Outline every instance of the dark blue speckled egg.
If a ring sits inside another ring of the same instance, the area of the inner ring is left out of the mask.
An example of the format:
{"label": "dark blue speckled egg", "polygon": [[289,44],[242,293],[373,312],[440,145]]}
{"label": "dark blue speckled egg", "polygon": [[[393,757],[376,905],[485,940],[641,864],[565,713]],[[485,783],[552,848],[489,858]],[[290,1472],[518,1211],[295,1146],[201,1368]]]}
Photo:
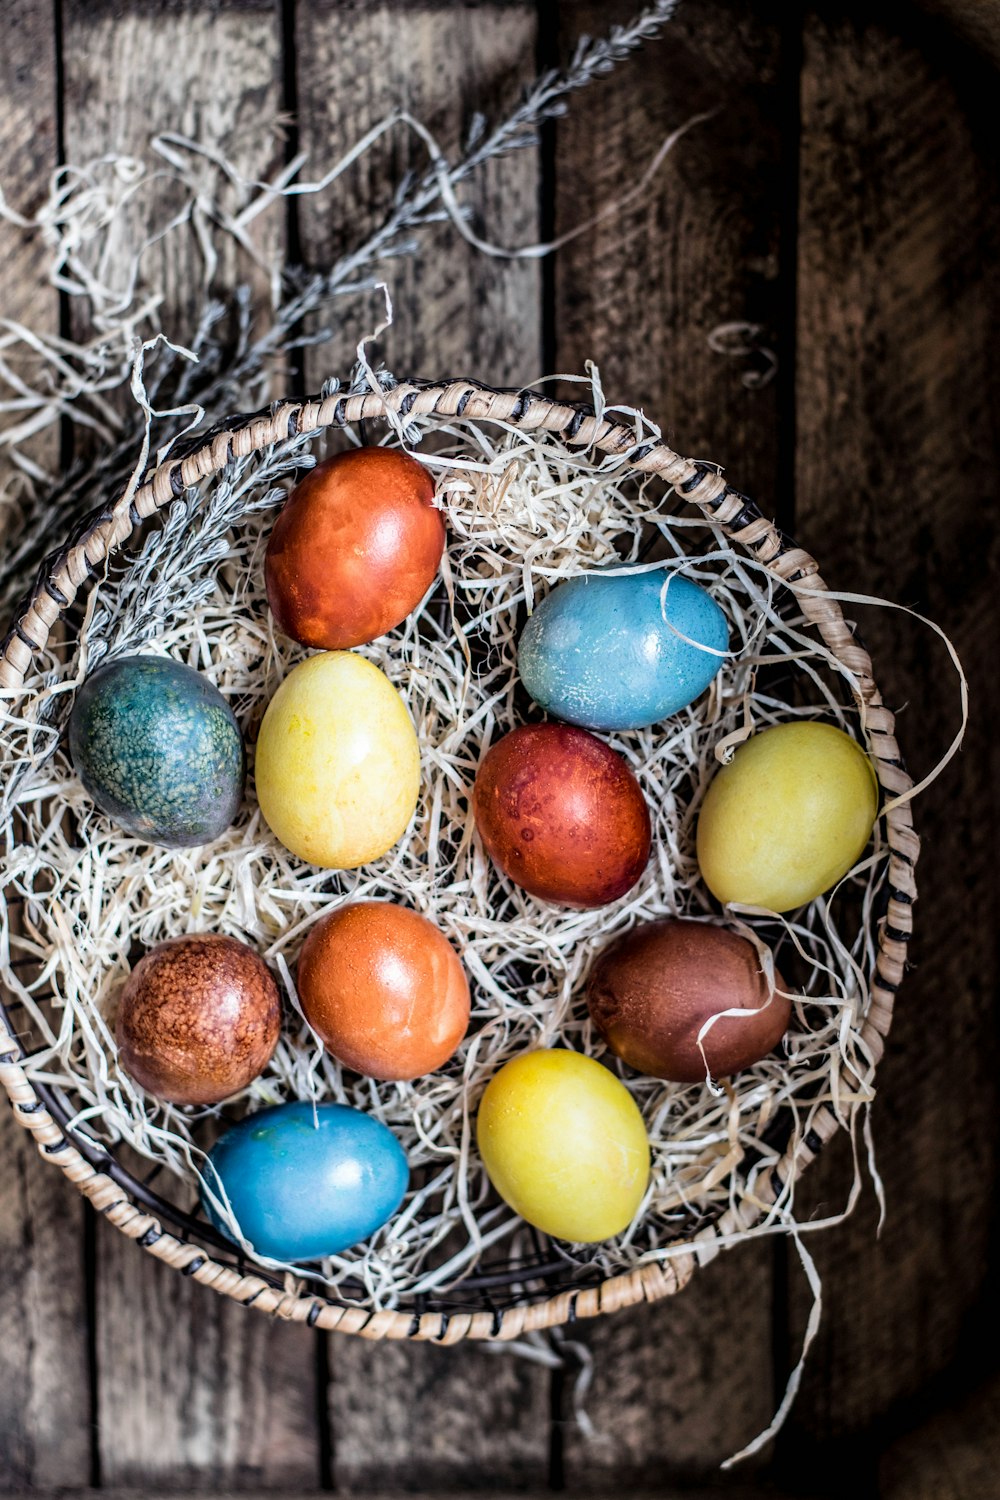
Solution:
{"label": "dark blue speckled egg", "polygon": [[81,687],[69,722],[69,749],[77,775],[98,806],[128,832],[168,847],[197,846],[218,837],[233,821],[242,800],[246,774],[246,756],[241,732],[231,709],[216,688],[197,671],[168,659],[152,657],[119,657],[96,670]]}
{"label": "dark blue speckled egg", "polygon": [[708,688],[720,669],[728,643],[727,619],[709,592],[677,573],[667,576],[662,568],[634,574],[590,572],[558,584],[538,605],[521,634],[518,649],[518,671],[530,696],[553,716],[595,730],[624,730],[649,726],[683,709]]}
{"label": "dark blue speckled egg", "polygon": [[[265,1109],[248,1117],[228,1131],[212,1148],[204,1172],[206,1186],[220,1203],[227,1202],[243,1236],[260,1256],[292,1263],[311,1261],[340,1253],[370,1236],[396,1212],[407,1189],[409,1172],[406,1155],[393,1133],[376,1119],[348,1106],[299,1101]],[[228,1236],[233,1232],[204,1189],[202,1202],[209,1219]]]}

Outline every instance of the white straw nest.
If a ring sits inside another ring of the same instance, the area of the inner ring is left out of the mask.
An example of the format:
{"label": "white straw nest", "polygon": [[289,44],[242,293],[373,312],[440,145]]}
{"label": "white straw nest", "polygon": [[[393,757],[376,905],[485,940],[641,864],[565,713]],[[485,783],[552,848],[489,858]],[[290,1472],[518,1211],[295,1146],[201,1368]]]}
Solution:
{"label": "white straw nest", "polygon": [[[693,836],[699,805],[729,736],[795,716],[821,718],[860,733],[846,673],[793,612],[787,590],[654,481],[627,473],[620,460],[564,447],[552,436],[470,424],[448,428],[424,420],[405,437],[436,474],[450,532],[444,579],[415,616],[363,650],[401,691],[416,725],[422,754],[422,793],[409,831],[385,857],[360,871],[335,874],[302,864],[271,836],[257,808],[252,779],[253,741],[267,700],[303,650],[276,633],[263,595],[263,553],[286,479],[312,460],[302,437],[232,467],[175,506],[136,557],[115,561],[68,645],[53,645],[27,699],[4,707],[2,828],[12,845],[4,876],[0,976],[22,1005],[29,1076],[63,1088],[86,1129],[169,1170],[156,1187],[189,1208],[197,1197],[199,1165],[222,1120],[287,1099],[338,1100],[376,1115],[398,1135],[412,1165],[411,1191],[397,1216],[368,1243],[320,1267],[289,1268],[381,1308],[453,1286],[483,1261],[514,1260],[534,1243],[525,1226],[492,1193],[475,1150],[474,1115],[484,1086],[506,1060],[535,1047],[569,1046],[599,1057],[618,1072],[642,1109],[652,1145],[652,1182],[633,1227],[598,1247],[557,1247],[566,1260],[610,1274],[668,1254],[677,1239],[726,1208],[756,1210],[753,1185],[826,1102],[853,1134],[858,1110],[871,1099],[872,1063],[859,1036],[874,953],[874,908],[885,867],[880,845],[836,891],[791,919],[717,911],[699,879]],[[557,581],[618,558],[621,565],[680,570],[709,589],[730,621],[731,650],[713,687],[690,708],[653,728],[608,737],[637,773],[653,818],[653,855],[638,885],[613,906],[581,912],[542,903],[513,886],[490,865],[474,832],[468,794],[488,746],[534,710],[517,686],[516,641],[527,611]],[[125,835],[90,803],[55,735],[76,687],[107,651],[167,654],[204,672],[232,703],[250,747],[251,777],[239,820],[223,837],[203,848],[170,852]],[[643,919],[680,914],[725,922],[765,943],[800,992],[784,1049],[721,1085],[678,1086],[634,1075],[609,1055],[589,1023],[582,992],[592,959],[610,939]],[[458,948],[473,987],[472,1027],[445,1069],[409,1084],[377,1083],[340,1069],[303,1022],[294,991],[296,957],[311,922],[345,900],[365,897],[403,902],[431,918]],[[116,1065],[114,1007],[125,976],[142,951],[173,934],[222,931],[252,943],[281,978],[287,1006],[282,1039],[265,1075],[223,1109],[192,1114],[145,1096]],[[751,1233],[795,1225],[791,1185]],[[631,412],[644,438],[656,431]]]}

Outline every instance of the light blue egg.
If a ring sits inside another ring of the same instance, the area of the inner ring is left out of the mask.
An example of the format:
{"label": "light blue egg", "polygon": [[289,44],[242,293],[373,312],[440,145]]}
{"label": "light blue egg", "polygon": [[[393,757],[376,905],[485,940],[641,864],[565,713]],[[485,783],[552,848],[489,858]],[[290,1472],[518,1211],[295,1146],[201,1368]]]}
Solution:
{"label": "light blue egg", "polygon": [[[204,1173],[208,1186],[222,1200],[222,1190],[245,1238],[258,1254],[278,1261],[305,1262],[335,1255],[368,1238],[396,1212],[408,1185],[408,1162],[394,1134],[378,1120],[346,1105],[294,1102],[256,1112],[232,1128],[212,1148]],[[232,1230],[203,1193],[203,1207],[211,1222],[229,1236]]]}
{"label": "light blue egg", "polygon": [[[558,584],[538,605],[521,634],[518,650],[519,675],[532,698],[553,716],[591,729],[622,730],[649,726],[685,708],[707,689],[723,664],[719,654],[729,645],[726,616],[706,591],[683,576],[658,569],[642,573],[613,575],[593,571]],[[663,589],[668,575],[671,579],[664,598]]]}

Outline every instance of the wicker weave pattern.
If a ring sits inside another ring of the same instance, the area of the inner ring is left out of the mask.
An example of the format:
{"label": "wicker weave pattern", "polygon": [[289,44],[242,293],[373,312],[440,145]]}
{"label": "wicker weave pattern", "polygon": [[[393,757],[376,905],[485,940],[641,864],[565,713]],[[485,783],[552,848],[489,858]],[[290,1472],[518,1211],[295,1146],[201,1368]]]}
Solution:
{"label": "wicker weave pattern", "polygon": [[[134,495],[94,514],[74,541],[48,559],[0,652],[0,688],[16,695],[57,619],[105,561],[148,518],[236,456],[246,456],[297,434],[384,417],[387,410],[405,418],[425,413],[457,420],[500,420],[520,428],[552,430],[565,441],[619,455],[635,470],[660,475],[785,583],[832,653],[855,675],[864,704],[869,750],[883,790],[893,799],[911,788],[894,736],[894,717],[881,701],[868,654],[855,639],[836,601],[828,596],[814,559],[797,547],[713,469],[678,455],[662,442],[636,444],[633,430],[578,405],[556,402],[529,392],[495,391],[470,379],[437,384],[402,383],[389,391],[282,403],[208,434],[182,457],[173,457],[149,473]],[[370,1312],[309,1294],[278,1290],[263,1279],[215,1261],[209,1252],[170,1234],[113,1179],[92,1166],[44,1106],[21,1067],[21,1049],[0,1018],[0,1077],[19,1123],[32,1134],[43,1157],[55,1163],[99,1211],[119,1229],[167,1264],[218,1292],[282,1318],[371,1338],[434,1340],[448,1345],[464,1338],[506,1340],[525,1332],[669,1296],[687,1284],[697,1264],[713,1259],[725,1237],[749,1227],[808,1164],[838,1128],[835,1116],[824,1106],[806,1138],[793,1142],[760,1190],[757,1213],[729,1211],[662,1264],[647,1264],[593,1286],[495,1312],[414,1314],[392,1311]],[[889,850],[887,915],[880,929],[875,973],[870,978],[871,1004],[861,1033],[876,1063],[881,1057],[905,963],[916,891],[914,868],[919,850],[909,803],[896,804],[884,815]]]}

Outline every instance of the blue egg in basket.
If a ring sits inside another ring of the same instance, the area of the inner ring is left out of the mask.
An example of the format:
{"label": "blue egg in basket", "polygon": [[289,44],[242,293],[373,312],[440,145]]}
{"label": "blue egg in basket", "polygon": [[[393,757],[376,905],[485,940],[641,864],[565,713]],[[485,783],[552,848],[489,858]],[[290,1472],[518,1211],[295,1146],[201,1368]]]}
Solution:
{"label": "blue egg in basket", "polygon": [[[229,1130],[213,1147],[203,1173],[206,1183],[220,1200],[224,1195],[243,1235],[257,1254],[279,1261],[306,1262],[341,1253],[370,1236],[396,1212],[406,1191],[409,1173],[406,1155],[393,1133],[378,1120],[346,1105],[299,1102],[272,1107],[251,1115]],[[208,1217],[217,1228],[231,1237],[232,1230],[202,1190],[202,1203]]]}
{"label": "blue egg in basket", "polygon": [[669,575],[660,569],[631,574],[587,573],[558,584],[538,605],[522,632],[517,650],[520,679],[535,702],[558,718],[593,730],[622,730],[646,727],[682,710],[705,691],[719,672],[730,635],[724,612],[705,590],[679,574]]}

